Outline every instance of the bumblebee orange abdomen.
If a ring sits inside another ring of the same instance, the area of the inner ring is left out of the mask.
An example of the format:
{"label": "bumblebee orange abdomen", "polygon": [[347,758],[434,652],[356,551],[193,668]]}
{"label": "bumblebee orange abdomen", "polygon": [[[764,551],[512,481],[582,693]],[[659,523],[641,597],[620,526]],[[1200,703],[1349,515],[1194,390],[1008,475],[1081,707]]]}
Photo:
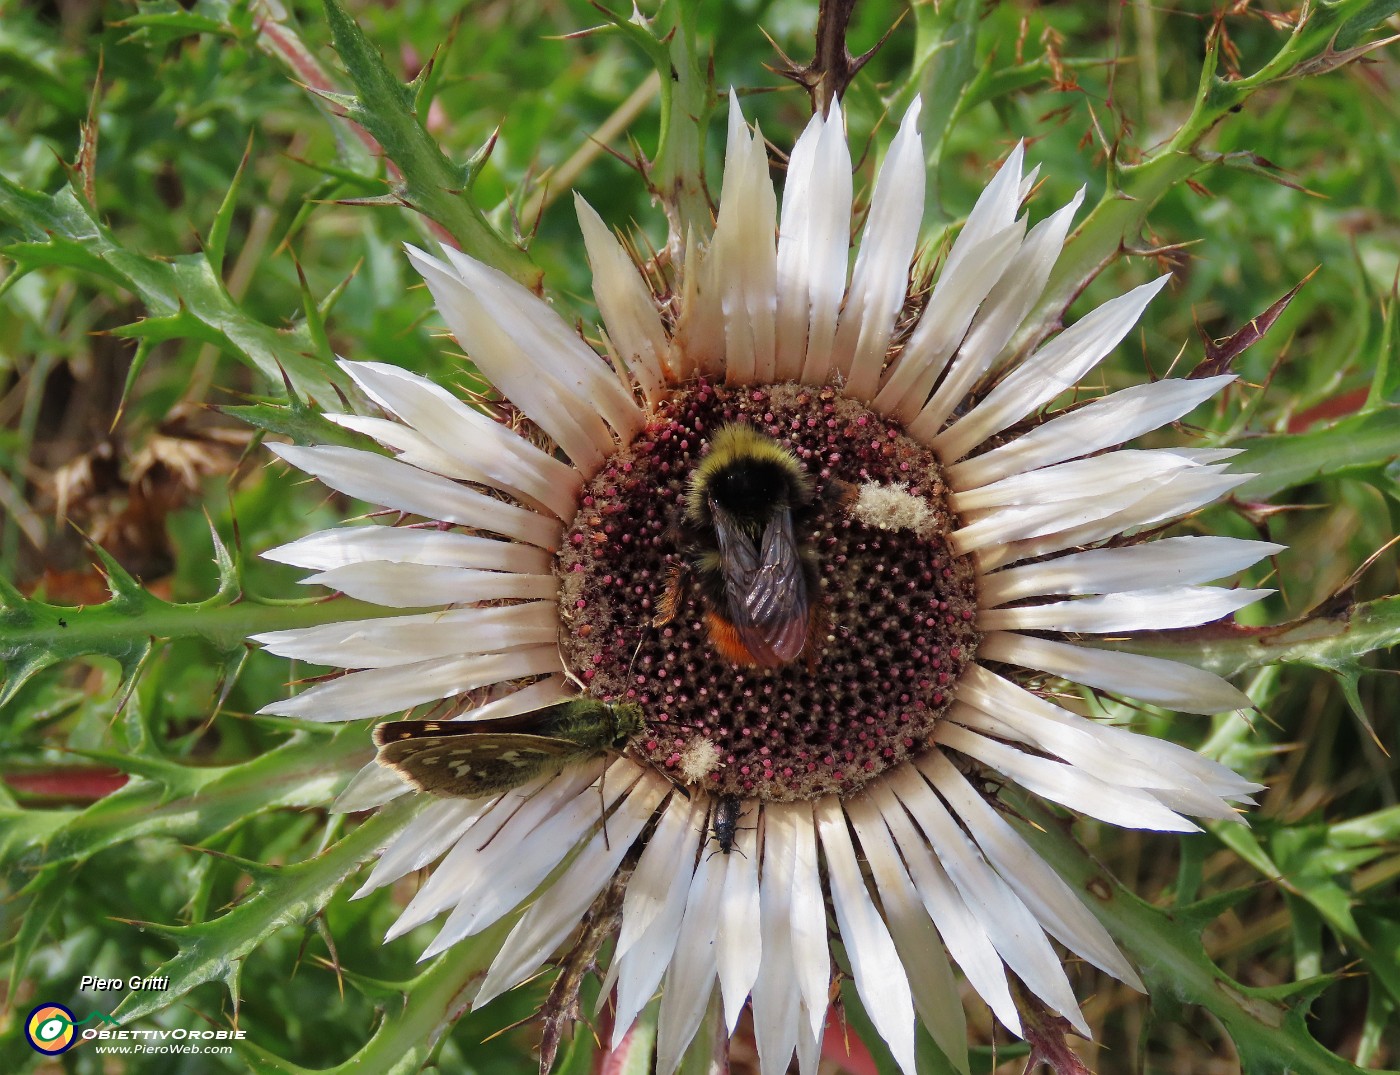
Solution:
{"label": "bumblebee orange abdomen", "polygon": [[749,666],[758,665],[759,660],[747,647],[734,624],[730,622],[712,610],[707,610],[705,614],[705,624],[710,641],[720,655],[734,664]]}
{"label": "bumblebee orange abdomen", "polygon": [[[719,654],[727,660],[737,665],[752,667],[775,668],[781,667],[789,661],[770,650],[757,652],[749,647],[737,626],[715,611],[708,609],[705,613],[705,624],[709,640]],[[804,617],[803,629],[804,637],[809,645],[818,617],[815,610]],[[777,633],[785,633],[784,628],[778,628]]]}

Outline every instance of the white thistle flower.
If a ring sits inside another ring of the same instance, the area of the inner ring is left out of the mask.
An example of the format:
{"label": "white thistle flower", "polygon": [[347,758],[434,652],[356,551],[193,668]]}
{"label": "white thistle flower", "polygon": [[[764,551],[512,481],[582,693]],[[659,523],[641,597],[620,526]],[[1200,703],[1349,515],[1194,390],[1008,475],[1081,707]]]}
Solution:
{"label": "white thistle flower", "polygon": [[[716,994],[729,1033],[750,1001],[762,1072],[815,1071],[833,971],[828,905],[861,1002],[903,1071],[914,1072],[915,1013],[947,1044],[953,961],[1006,1028],[1022,1031],[1007,972],[1084,1035],[1089,1032],[1051,940],[1137,989],[1142,983],[1093,914],[988,800],[974,774],[987,771],[1079,813],[1131,828],[1193,831],[1189,816],[1229,820],[1257,786],[1191,751],[1078,715],[1018,683],[1024,668],[1182,711],[1210,713],[1249,705],[1234,687],[1194,667],[1080,644],[1079,636],[1186,627],[1225,617],[1269,591],[1207,587],[1281,548],[1270,543],[1201,536],[1107,543],[1207,504],[1249,476],[1224,472],[1229,451],[1117,447],[1184,415],[1233,379],[1160,380],[1042,417],[1126,336],[1165,277],[1111,300],[1018,360],[1008,345],[1041,294],[1083,195],[1029,229],[1019,207],[1031,184],[1018,145],[975,205],[924,302],[908,295],[925,191],[916,101],[882,163],[853,269],[847,274],[853,173],[839,105],[812,120],[792,151],[780,216],[764,145],[732,99],[722,201],[709,246],[691,242],[662,302],[594,210],[577,202],[611,361],[605,361],[542,299],[466,254],[409,252],[451,330],[476,366],[557,450],[544,450],[424,379],[379,362],[343,366],[388,417],[334,416],[396,453],[273,445],[277,454],[338,490],[437,526],[361,525],[317,533],[266,554],[317,573],[307,580],[383,606],[444,610],[259,635],[275,654],[351,669],[265,711],[324,722],[373,717],[453,699],[472,701],[461,721],[529,712],[579,693],[641,705],[647,729],[622,755],[571,768],[493,800],[436,799],[385,850],[363,890],[377,889],[445,855],[391,930],[391,937],[448,914],[425,958],[520,913],[473,1000],[478,1007],[536,974],[601,895],[627,877],[604,992],[614,1002],[613,1046],[661,987],[656,1072],[671,1075]],[[689,477],[716,426],[745,421],[789,447],[817,485],[838,479],[860,488],[856,499],[819,511],[807,535],[820,566],[820,631],[801,658],[776,668],[739,667],[714,650],[693,597],[671,624],[652,626],[676,552],[673,523]],[[346,810],[377,806],[409,790],[392,771],[370,765],[340,799]],[[732,854],[715,854],[714,808],[740,799]]]}

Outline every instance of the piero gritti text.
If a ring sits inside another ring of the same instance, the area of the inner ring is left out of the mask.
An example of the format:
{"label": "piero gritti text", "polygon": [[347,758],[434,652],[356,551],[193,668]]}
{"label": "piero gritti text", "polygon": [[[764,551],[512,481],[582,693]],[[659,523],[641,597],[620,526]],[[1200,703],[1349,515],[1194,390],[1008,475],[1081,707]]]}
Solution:
{"label": "piero gritti text", "polygon": [[163,992],[169,989],[169,976],[153,976],[145,977],[134,975],[125,979],[83,976],[77,988],[81,991],[88,990],[101,991],[122,990],[150,992]]}

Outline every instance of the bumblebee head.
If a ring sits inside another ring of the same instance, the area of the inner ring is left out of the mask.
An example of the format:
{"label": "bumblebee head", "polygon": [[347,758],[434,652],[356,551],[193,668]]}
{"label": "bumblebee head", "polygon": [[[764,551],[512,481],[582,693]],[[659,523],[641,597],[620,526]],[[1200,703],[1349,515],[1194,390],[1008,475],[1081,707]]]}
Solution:
{"label": "bumblebee head", "polygon": [[779,511],[808,503],[813,496],[810,478],[794,454],[778,442],[746,425],[734,423],[722,427],[712,437],[710,450],[691,474],[686,497],[686,518],[694,525],[712,524],[711,499],[743,526],[759,529]]}

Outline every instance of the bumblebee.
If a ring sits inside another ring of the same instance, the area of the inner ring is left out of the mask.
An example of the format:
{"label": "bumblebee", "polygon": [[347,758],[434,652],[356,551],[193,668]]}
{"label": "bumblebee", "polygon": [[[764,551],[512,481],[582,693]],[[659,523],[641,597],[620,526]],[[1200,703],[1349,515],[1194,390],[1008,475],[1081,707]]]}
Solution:
{"label": "bumblebee", "polygon": [[693,470],[687,485],[680,535],[685,564],[675,573],[655,624],[669,623],[679,612],[687,582],[692,574],[705,608],[705,623],[712,645],[727,659],[738,665],[778,668],[801,655],[815,626],[814,597],[818,592],[815,556],[799,539],[814,505],[814,485],[797,457],[780,443],[741,423],[722,426],[712,437],[710,451]]}

